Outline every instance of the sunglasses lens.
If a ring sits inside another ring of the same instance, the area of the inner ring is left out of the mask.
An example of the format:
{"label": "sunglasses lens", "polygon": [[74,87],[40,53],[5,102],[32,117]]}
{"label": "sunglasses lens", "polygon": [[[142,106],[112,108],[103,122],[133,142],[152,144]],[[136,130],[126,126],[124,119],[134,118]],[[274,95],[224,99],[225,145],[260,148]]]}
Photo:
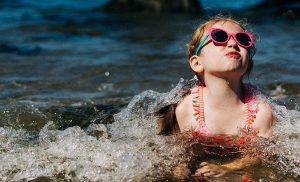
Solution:
{"label": "sunglasses lens", "polygon": [[251,46],[251,41],[252,43],[251,39],[247,34],[243,33],[237,33],[236,36],[237,41],[242,45],[247,46]]}
{"label": "sunglasses lens", "polygon": [[211,33],[211,35],[212,39],[213,39],[218,42],[226,42],[228,38],[228,35],[225,31],[217,29],[215,31],[214,29]]}

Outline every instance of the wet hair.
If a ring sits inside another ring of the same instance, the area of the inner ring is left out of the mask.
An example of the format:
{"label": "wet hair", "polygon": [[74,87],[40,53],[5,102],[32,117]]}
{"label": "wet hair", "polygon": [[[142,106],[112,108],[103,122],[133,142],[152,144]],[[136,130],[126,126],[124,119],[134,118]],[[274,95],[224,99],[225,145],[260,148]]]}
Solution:
{"label": "wet hair", "polygon": [[[196,54],[196,50],[207,31],[210,28],[214,25],[219,22],[230,22],[234,23],[238,25],[245,31],[247,30],[247,22],[244,20],[236,20],[229,16],[218,15],[214,17],[209,19],[209,20],[197,27],[191,39],[187,45],[187,49],[186,51],[188,59],[189,59],[194,55]],[[255,55],[256,49],[255,45],[253,44],[249,49],[248,47],[249,59],[249,63],[246,71],[244,75],[249,77],[250,74],[253,67],[253,56]],[[197,73],[195,73],[199,80],[201,80],[201,79]]]}
{"label": "wet hair", "polygon": [[[193,55],[195,55],[196,50],[207,30],[207,29],[211,27],[215,24],[219,22],[232,22],[238,25],[245,31],[248,29],[246,29],[247,23],[243,20],[239,21],[235,20],[231,17],[227,16],[227,17],[221,15],[217,15],[199,26],[198,27],[195,31],[191,39],[187,45],[187,55],[189,60]],[[175,111],[177,104],[173,104],[162,108],[156,112],[159,118],[158,120],[159,126],[159,130],[160,130],[159,134],[163,134],[165,135],[170,134],[174,134],[178,132],[180,132],[180,130],[176,117]],[[249,49],[248,47],[249,55],[249,63],[246,71],[244,75],[245,76],[249,76],[253,67],[253,56],[255,55],[256,49],[254,43]],[[198,80],[204,84],[199,75],[195,73],[198,78]]]}
{"label": "wet hair", "polygon": [[178,133],[180,132],[179,126],[177,121],[175,112],[176,106],[176,104],[172,104],[162,108],[157,112],[157,114],[159,117],[158,121],[159,127],[159,134],[164,135],[166,135]]}

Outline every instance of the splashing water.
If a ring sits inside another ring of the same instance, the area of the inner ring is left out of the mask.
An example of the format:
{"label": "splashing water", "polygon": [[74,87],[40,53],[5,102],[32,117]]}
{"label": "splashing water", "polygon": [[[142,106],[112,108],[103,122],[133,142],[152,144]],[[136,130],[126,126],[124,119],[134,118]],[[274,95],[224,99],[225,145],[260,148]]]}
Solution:
{"label": "splashing water", "polygon": [[264,145],[264,149],[267,153],[272,154],[271,156],[277,159],[273,163],[279,167],[282,172],[287,173],[292,173],[293,176],[300,176],[300,139],[299,141],[300,133],[300,112],[295,110],[288,110],[283,106],[275,105],[273,106],[276,119],[276,122],[274,126],[274,132],[273,137],[271,137],[269,141]]}
{"label": "splashing water", "polygon": [[[168,93],[159,93],[152,91],[146,91],[134,97],[125,109],[114,115],[114,122],[110,124],[91,124],[86,128],[81,128],[78,126],[69,127],[63,130],[59,130],[57,125],[53,121],[48,121],[46,125],[36,134],[31,133],[23,129],[14,129],[10,127],[0,127],[0,177],[1,181],[32,181],[49,180],[96,181],[141,181],[145,180],[149,181],[165,179],[170,176],[173,168],[180,163],[188,161],[193,157],[186,149],[187,145],[182,135],[163,136],[157,135],[158,131],[158,127],[156,121],[158,119],[151,114],[159,108],[172,104],[177,103],[192,82],[181,80],[177,86]],[[265,164],[272,164],[276,168],[278,173],[283,176],[287,173],[297,177],[300,173],[299,160],[300,113],[297,111],[288,110],[283,106],[273,104],[277,120],[274,130],[274,137],[269,141],[262,144],[265,153],[270,153],[270,157],[265,160]]]}

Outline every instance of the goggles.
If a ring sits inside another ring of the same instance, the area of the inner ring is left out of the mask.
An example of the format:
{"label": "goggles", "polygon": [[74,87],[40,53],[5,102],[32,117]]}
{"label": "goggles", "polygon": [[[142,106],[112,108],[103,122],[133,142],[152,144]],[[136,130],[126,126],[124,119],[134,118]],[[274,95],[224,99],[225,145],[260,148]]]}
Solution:
{"label": "goggles", "polygon": [[240,46],[244,48],[248,48],[252,46],[254,42],[254,37],[251,33],[247,32],[239,32],[231,34],[222,29],[218,28],[211,28],[207,30],[209,31],[208,32],[204,37],[200,43],[196,51],[196,54],[194,55],[198,55],[199,51],[204,47],[203,45],[206,40],[208,37],[217,45],[221,45],[225,44],[230,40],[231,36],[232,36],[236,43]]}

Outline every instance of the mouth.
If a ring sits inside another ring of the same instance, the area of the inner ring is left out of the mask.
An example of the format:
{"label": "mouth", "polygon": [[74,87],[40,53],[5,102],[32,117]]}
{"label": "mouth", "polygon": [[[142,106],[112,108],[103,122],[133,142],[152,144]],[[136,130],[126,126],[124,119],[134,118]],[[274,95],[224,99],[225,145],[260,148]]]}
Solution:
{"label": "mouth", "polygon": [[238,59],[241,57],[240,53],[239,53],[235,51],[232,51],[227,53],[226,52],[226,56],[233,58]]}

